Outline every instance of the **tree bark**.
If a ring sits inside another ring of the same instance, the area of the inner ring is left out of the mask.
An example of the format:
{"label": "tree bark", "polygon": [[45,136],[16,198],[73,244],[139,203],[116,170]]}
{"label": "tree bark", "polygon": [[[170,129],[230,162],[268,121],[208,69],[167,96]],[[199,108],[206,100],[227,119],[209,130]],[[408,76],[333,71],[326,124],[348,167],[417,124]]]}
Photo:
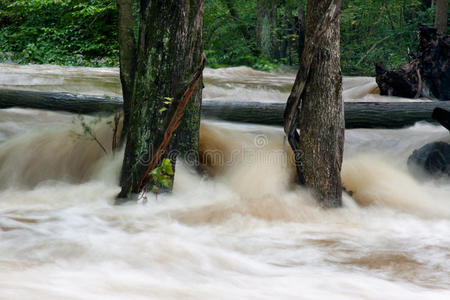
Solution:
{"label": "tree bark", "polygon": [[[306,185],[316,191],[319,199],[325,207],[339,207],[342,203],[342,187],[340,174],[343,156],[344,134],[344,107],[342,97],[342,77],[340,63],[339,43],[340,37],[340,17],[332,19],[332,23],[318,41],[318,50],[313,59],[303,98],[300,115],[299,128],[301,137],[299,142],[300,158],[303,169],[303,173]],[[313,38],[319,21],[328,10],[331,0],[325,0],[315,1],[307,0],[306,40]],[[340,10],[341,2],[336,0],[337,9]]]}
{"label": "tree bark", "polygon": [[[141,18],[139,34],[139,44],[137,50],[137,65],[128,125],[127,139],[120,183],[122,190],[118,196],[117,203],[129,200],[130,194],[137,194],[147,187],[150,182],[142,182],[141,178],[146,178],[149,164],[152,160],[156,150],[167,138],[166,131],[176,111],[179,102],[192,80],[192,76],[200,65],[203,47],[202,36],[204,5],[204,0],[189,0],[185,1],[167,0],[141,0]],[[193,153],[198,153],[201,98],[202,83],[195,90],[187,104],[181,124],[175,132],[163,157],[170,157],[174,169],[178,154]],[[172,102],[167,105],[163,102]]]}
{"label": "tree bark", "polygon": [[12,108],[15,107],[68,112],[78,114],[88,114],[105,113],[110,114],[117,110],[121,110],[123,102],[121,97],[107,97],[80,95],[67,93],[47,92],[42,92],[17,90],[0,89],[0,109]]}
{"label": "tree bark", "polygon": [[443,34],[447,33],[448,12],[448,1],[450,0],[437,0],[436,3],[435,28],[436,27],[438,33]]}
{"label": "tree bark", "polygon": [[121,143],[124,142],[128,126],[129,115],[132,101],[132,96],[136,66],[136,44],[133,26],[134,22],[133,13],[133,6],[134,0],[117,0],[118,22],[119,55],[120,65],[120,78],[122,87],[124,119],[124,129],[121,136]]}
{"label": "tree bark", "polygon": [[306,25],[305,18],[305,13],[302,7],[299,7],[298,12],[298,26],[297,31],[298,29],[297,35],[298,33],[297,47],[297,51],[298,55],[299,63],[301,62],[301,57],[304,49],[305,37],[305,29]]}
{"label": "tree bark", "polygon": [[[363,128],[374,129],[397,129],[411,126],[420,121],[434,122],[432,115],[433,110],[438,107],[450,110],[450,102],[347,102],[345,105],[345,127],[348,129]],[[231,103],[227,101],[205,100],[202,107],[202,115],[204,118],[215,119],[226,121],[278,126],[283,125],[284,121],[283,112],[285,105],[281,103],[240,102],[234,101]]]}

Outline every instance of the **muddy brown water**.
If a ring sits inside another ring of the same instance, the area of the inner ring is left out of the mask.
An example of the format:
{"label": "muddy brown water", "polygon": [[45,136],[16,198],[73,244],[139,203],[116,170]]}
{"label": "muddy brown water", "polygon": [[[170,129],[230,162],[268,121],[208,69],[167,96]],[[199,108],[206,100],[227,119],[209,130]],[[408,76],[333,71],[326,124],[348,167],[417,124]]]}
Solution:
{"label": "muddy brown water", "polygon": [[[450,299],[450,182],[445,179],[435,181],[413,176],[406,167],[407,156],[415,149],[433,140],[450,141],[449,133],[440,127],[424,123],[398,130],[348,130],[346,134],[345,157],[342,175],[344,185],[353,195],[344,194],[344,207],[336,210],[321,210],[309,190],[291,185],[293,175],[281,128],[208,121],[202,123],[201,150],[224,160],[214,167],[216,178],[198,176],[191,168],[181,163],[177,168],[174,194],[157,197],[148,196],[148,202],[116,207],[111,204],[119,190],[117,182],[122,155],[106,155],[94,141],[77,136],[79,125],[72,114],[22,109],[0,110],[0,299]],[[51,66],[22,66],[0,65],[0,87],[104,95],[119,95],[120,89],[117,69],[70,68]],[[257,101],[285,101],[294,78],[294,74],[270,74],[241,67],[205,71],[205,98]],[[344,98],[348,101],[402,101],[402,99],[378,96],[373,78],[358,77],[344,79]],[[110,145],[111,131],[105,120],[96,126],[96,134],[105,145]]]}

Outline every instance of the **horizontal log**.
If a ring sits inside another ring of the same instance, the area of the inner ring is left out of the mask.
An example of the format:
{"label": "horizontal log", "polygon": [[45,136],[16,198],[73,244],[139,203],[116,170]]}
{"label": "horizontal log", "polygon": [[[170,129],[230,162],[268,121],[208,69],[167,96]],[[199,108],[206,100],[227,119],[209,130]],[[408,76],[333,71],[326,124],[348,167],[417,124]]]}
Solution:
{"label": "horizontal log", "polygon": [[[437,107],[446,109],[450,109],[450,102],[345,102],[345,112],[346,128],[386,128],[393,129],[400,128],[412,125],[419,121],[435,122],[432,117],[433,110]],[[262,124],[271,125],[283,125],[283,119],[284,103],[239,102],[231,101],[207,101],[202,108],[203,114],[207,117],[230,121]]]}
{"label": "horizontal log", "polygon": [[[432,115],[433,110],[437,107],[450,110],[450,102],[346,102],[345,107],[346,128],[399,128],[410,126],[419,121],[434,122]],[[20,107],[85,114],[89,114],[105,112],[109,113],[121,109],[122,105],[122,97],[105,97],[78,95],[63,93],[40,92],[9,90],[0,90],[0,108]],[[202,114],[205,118],[236,122],[253,123],[267,125],[282,125],[285,104],[277,102],[272,103],[228,100],[205,100],[202,105]]]}
{"label": "horizontal log", "polygon": [[0,92],[0,109],[6,108],[17,107],[39,109],[55,111],[64,111],[73,113],[88,114],[103,112],[112,112],[122,108],[122,97],[107,97],[93,96],[79,95],[67,93],[47,92],[41,92],[18,90],[12,90],[2,89]]}

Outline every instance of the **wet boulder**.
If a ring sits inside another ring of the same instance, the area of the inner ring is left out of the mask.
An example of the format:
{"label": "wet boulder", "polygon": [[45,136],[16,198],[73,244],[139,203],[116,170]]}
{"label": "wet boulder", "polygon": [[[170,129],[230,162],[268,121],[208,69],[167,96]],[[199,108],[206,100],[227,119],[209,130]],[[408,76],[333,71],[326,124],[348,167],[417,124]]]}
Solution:
{"label": "wet boulder", "polygon": [[443,142],[434,142],[425,145],[419,149],[415,150],[412,154],[408,159],[408,166],[411,170],[415,171],[419,169],[429,174],[434,175],[440,176],[445,175],[450,176],[450,144]]}

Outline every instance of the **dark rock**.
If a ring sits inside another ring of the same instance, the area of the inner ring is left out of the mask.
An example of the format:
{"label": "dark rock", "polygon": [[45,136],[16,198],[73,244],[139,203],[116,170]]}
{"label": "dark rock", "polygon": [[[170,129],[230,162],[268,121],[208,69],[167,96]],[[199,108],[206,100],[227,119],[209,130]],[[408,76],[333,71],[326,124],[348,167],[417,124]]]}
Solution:
{"label": "dark rock", "polygon": [[419,149],[415,150],[412,154],[408,159],[408,166],[410,170],[414,170],[420,169],[431,175],[445,175],[450,176],[450,144],[443,142],[434,142],[425,145]]}

